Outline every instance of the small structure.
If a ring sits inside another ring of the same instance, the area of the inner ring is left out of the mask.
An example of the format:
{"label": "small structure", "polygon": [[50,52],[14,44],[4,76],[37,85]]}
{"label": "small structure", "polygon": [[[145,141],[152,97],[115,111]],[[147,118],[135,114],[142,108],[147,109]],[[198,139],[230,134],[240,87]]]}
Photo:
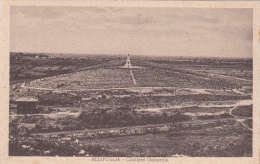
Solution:
{"label": "small structure", "polygon": [[125,67],[129,68],[132,67],[130,60],[130,55],[128,54],[126,62]]}
{"label": "small structure", "polygon": [[144,67],[134,66],[132,65],[130,59],[130,55],[129,54],[127,55],[126,64],[123,66],[118,67],[120,68],[127,69],[131,69],[129,70],[134,69],[139,69]]}
{"label": "small structure", "polygon": [[17,104],[17,114],[34,114],[39,112],[36,109],[36,105],[38,102],[38,100],[34,98],[30,97],[24,97],[20,98],[16,100]]}

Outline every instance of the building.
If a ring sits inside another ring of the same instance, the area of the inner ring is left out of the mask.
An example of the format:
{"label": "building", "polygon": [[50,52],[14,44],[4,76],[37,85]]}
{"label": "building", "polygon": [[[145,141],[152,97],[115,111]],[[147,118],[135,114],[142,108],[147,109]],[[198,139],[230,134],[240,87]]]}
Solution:
{"label": "building", "polygon": [[17,106],[17,114],[34,114],[39,112],[36,110],[36,106],[38,102],[38,100],[34,98],[30,97],[24,97],[20,98],[16,100]]}

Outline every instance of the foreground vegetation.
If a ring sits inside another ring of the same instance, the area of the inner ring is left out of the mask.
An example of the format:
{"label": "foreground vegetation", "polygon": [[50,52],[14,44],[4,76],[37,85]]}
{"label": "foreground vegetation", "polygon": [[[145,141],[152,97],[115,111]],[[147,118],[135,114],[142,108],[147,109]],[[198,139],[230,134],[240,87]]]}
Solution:
{"label": "foreground vegetation", "polygon": [[[47,132],[60,131],[73,130],[92,129],[101,128],[122,127],[127,126],[155,124],[168,123],[172,123],[191,120],[191,118],[179,112],[169,115],[164,113],[137,112],[132,110],[128,107],[122,107],[118,109],[95,109],[84,111],[78,116],[80,117],[69,116],[58,118],[53,119],[49,118],[46,118],[42,116],[31,116],[19,117],[15,119],[10,122],[10,135],[16,135],[18,134],[23,135],[28,135],[31,133]],[[35,126],[30,129],[23,127],[17,127],[22,124],[34,124]]]}
{"label": "foreground vegetation", "polygon": [[[239,140],[233,140],[224,142],[226,143],[212,145],[210,144],[206,145],[200,142],[194,142],[185,143],[180,147],[176,145],[171,147],[170,151],[166,152],[164,151],[160,151],[160,148],[148,149],[145,145],[131,144],[131,146],[127,146],[124,150],[116,150],[110,147],[109,144],[104,144],[101,142],[98,144],[90,144],[82,142],[82,144],[77,143],[73,142],[66,142],[54,141],[38,139],[30,139],[30,140],[21,138],[12,140],[9,141],[9,155],[12,156],[100,156],[123,157],[169,157],[178,154],[191,157],[248,157],[252,156],[252,135],[248,134],[243,137]],[[126,140],[126,144],[130,141]]]}

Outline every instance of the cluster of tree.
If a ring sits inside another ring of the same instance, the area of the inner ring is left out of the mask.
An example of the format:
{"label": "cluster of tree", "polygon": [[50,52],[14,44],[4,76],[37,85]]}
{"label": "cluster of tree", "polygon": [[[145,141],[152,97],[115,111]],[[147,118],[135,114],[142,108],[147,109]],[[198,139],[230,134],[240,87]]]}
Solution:
{"label": "cluster of tree", "polygon": [[[53,124],[53,120],[41,117],[39,118],[23,117],[23,119],[18,119],[14,120],[9,124],[10,130],[10,134],[17,136],[29,136],[30,133],[62,131],[89,129],[104,128],[119,127],[139,125],[155,124],[166,123],[172,123],[176,122],[187,121],[191,119],[190,117],[183,114],[179,112],[169,115],[166,113],[137,112],[129,108],[131,107],[122,107],[117,109],[95,109],[84,111],[77,118],[72,116],[68,116],[59,118]],[[19,123],[35,124],[35,127],[29,129],[25,127],[18,127]]]}
{"label": "cluster of tree", "polygon": [[62,93],[53,93],[49,92],[49,93],[39,95],[38,100],[39,98],[39,103],[40,105],[51,106],[55,106],[59,105],[66,106],[73,106],[82,99],[81,98],[80,96],[74,96],[70,94]]}
{"label": "cluster of tree", "polygon": [[134,110],[132,110],[128,107],[122,107],[118,109],[97,109],[89,110],[82,112],[78,118],[84,125],[89,125],[88,127],[94,126],[103,127],[117,127],[135,125],[157,124],[162,123],[171,123],[183,121],[187,121],[191,118],[179,112],[169,115],[166,114],[168,113],[157,113],[141,112],[137,112]]}

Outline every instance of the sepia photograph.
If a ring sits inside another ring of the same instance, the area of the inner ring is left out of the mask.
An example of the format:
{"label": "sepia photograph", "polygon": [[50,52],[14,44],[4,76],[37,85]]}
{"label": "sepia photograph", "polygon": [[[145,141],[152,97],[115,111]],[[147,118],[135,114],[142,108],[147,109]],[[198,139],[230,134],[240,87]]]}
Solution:
{"label": "sepia photograph", "polygon": [[95,6],[11,6],[10,10],[9,93],[9,133],[8,156],[75,157],[92,157],[92,161],[101,159],[93,157],[110,157],[110,161],[120,159],[114,157],[133,157],[125,160],[138,162],[143,160],[136,157],[168,157],[172,158],[199,157],[253,157],[253,8],[184,8],[162,7],[117,7]]}

